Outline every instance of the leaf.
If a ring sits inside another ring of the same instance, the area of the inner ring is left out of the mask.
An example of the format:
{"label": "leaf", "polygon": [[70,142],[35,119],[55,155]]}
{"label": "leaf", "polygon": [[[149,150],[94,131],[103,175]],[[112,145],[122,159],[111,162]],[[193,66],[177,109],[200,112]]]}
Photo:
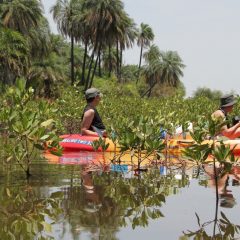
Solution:
{"label": "leaf", "polygon": [[43,226],[45,231],[49,233],[51,233],[52,229],[52,228],[51,224],[50,224],[46,222],[41,222],[41,223]]}
{"label": "leaf", "polygon": [[9,188],[6,188],[6,193],[8,197],[11,197],[11,194]]}
{"label": "leaf", "polygon": [[221,213],[222,218],[228,222],[229,223],[231,222],[227,219],[226,215],[222,212]]}
{"label": "leaf", "polygon": [[200,227],[201,227],[200,223],[200,219],[197,213],[195,213],[195,214],[197,218],[199,228]]}
{"label": "leaf", "polygon": [[40,140],[44,140],[48,139],[50,135],[45,135],[41,137]]}
{"label": "leaf", "polygon": [[13,156],[9,156],[6,160],[7,163],[11,161],[13,158]]}
{"label": "leaf", "polygon": [[63,197],[63,193],[59,191],[57,192],[55,192],[51,194],[50,198],[54,198],[52,199],[58,198],[62,198]]}
{"label": "leaf", "polygon": [[54,121],[53,119],[48,119],[48,120],[43,122],[40,124],[42,127],[46,127],[52,124]]}
{"label": "leaf", "polygon": [[34,144],[34,148],[35,147],[40,150],[44,150],[45,148],[40,144]]}

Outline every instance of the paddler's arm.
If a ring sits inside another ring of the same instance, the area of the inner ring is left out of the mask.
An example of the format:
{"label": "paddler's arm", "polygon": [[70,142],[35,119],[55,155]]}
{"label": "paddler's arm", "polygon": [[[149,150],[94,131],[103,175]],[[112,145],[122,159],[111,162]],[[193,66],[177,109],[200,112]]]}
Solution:
{"label": "paddler's arm", "polygon": [[90,127],[94,117],[94,110],[92,109],[88,109],[90,110],[87,110],[84,114],[81,126],[81,134],[83,135],[87,135],[98,136],[98,134],[96,132],[89,130]]}
{"label": "paddler's arm", "polygon": [[[224,136],[230,139],[233,139],[237,137],[237,135],[240,136],[240,129],[237,129],[240,127],[240,123],[238,123],[233,126],[229,128],[228,129],[227,125],[222,126],[220,133]],[[212,118],[216,120],[222,122],[220,121],[224,121],[225,117],[223,113],[221,112],[223,111],[218,110],[212,114]]]}
{"label": "paddler's arm", "polygon": [[227,137],[231,139],[234,139],[240,137],[240,122],[238,122],[238,123],[231,127],[232,128],[227,128],[222,131],[222,134]]}

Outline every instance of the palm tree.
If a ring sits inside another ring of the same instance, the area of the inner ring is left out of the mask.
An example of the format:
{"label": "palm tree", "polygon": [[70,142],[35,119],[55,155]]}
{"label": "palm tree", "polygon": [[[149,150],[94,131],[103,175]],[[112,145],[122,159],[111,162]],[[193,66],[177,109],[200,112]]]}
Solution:
{"label": "palm tree", "polygon": [[27,37],[27,39],[29,46],[31,55],[31,59],[43,58],[49,54],[49,50],[51,46],[51,39],[50,28],[47,19],[44,17],[43,17],[39,20],[39,24],[38,27],[34,28],[31,28]]}
{"label": "palm tree", "polygon": [[56,21],[57,25],[59,31],[63,36],[70,37],[71,41],[71,84],[73,85],[75,80],[74,71],[74,38],[77,38],[77,33],[73,31],[77,31],[76,24],[77,24],[74,20],[74,15],[79,14],[81,2],[77,0],[57,0],[56,4],[52,7],[50,11],[53,15],[53,19]]}
{"label": "palm tree", "polygon": [[112,48],[111,49],[110,45],[108,51],[104,51],[103,54],[103,66],[104,70],[108,70],[108,75],[110,78],[112,71],[112,70],[117,68],[117,60],[116,49]]}
{"label": "palm tree", "polygon": [[154,44],[150,46],[148,51],[147,51],[143,54],[143,58],[144,58],[146,63],[149,64],[153,63],[155,61],[160,59],[161,57],[161,53],[158,46]]}
{"label": "palm tree", "polygon": [[83,4],[79,5],[79,7],[78,14],[75,14],[73,17],[74,24],[76,33],[76,41],[81,42],[84,46],[84,54],[83,58],[82,67],[81,79],[79,83],[79,85],[84,86],[85,84],[85,75],[86,65],[88,54],[88,48],[90,44],[91,36],[92,35],[91,32],[90,23],[84,20],[86,15],[84,13]]}
{"label": "palm tree", "polygon": [[[92,35],[92,40],[93,48],[90,60],[88,74],[85,86],[85,90],[92,85],[93,78],[96,70],[97,62],[99,58],[104,45],[108,45],[106,44],[109,43],[109,39],[116,40],[113,36],[116,31],[116,27],[119,20],[123,11],[123,3],[119,0],[86,0],[83,5],[86,12],[85,18],[85,22],[90,23],[90,27]],[[92,71],[92,68],[95,54],[96,58],[95,64]],[[90,79],[90,77],[91,71],[92,75]]]}
{"label": "palm tree", "polygon": [[2,3],[1,6],[1,18],[3,26],[10,28],[14,30],[18,31],[24,35],[28,34],[30,29],[33,28],[37,28],[39,25],[40,19],[42,18],[43,14],[43,8],[41,2],[37,0],[13,0],[11,1],[7,1]]}
{"label": "palm tree", "polygon": [[172,51],[169,51],[165,52],[160,52],[160,58],[156,59],[154,58],[150,61],[148,65],[145,66],[144,70],[144,74],[149,85],[149,89],[143,94],[142,93],[142,97],[148,94],[148,97],[150,97],[153,87],[158,83],[163,84],[167,84],[174,87],[177,87],[180,82],[180,79],[183,75],[182,69],[186,66],[182,63],[182,60],[178,54],[177,52]]}
{"label": "palm tree", "polygon": [[[140,72],[142,58],[143,50],[143,48],[149,46],[151,42],[154,38],[154,34],[151,28],[148,24],[141,23],[140,27],[140,31],[138,36],[137,45],[140,46],[141,50],[140,51],[139,70]],[[138,82],[138,79],[137,80]]]}
{"label": "palm tree", "polygon": [[28,63],[29,52],[28,45],[26,40],[19,32],[11,30],[11,29],[2,28],[0,32],[0,79],[4,84],[9,83],[7,84],[14,83],[14,82],[17,76],[21,76],[25,74],[28,66],[29,61]]}
{"label": "palm tree", "polygon": [[[58,61],[57,55],[55,52],[51,52],[49,56],[39,61],[35,61],[29,69],[28,71],[27,78],[27,85],[30,85],[36,89],[36,94],[40,95],[41,97],[42,93],[45,98],[50,98],[52,94],[52,88],[51,86],[58,81],[63,80],[64,78],[64,68],[62,64]],[[44,90],[43,93],[39,92],[39,91]]]}
{"label": "palm tree", "polygon": [[183,74],[182,69],[186,67],[185,66],[182,61],[182,60],[176,51],[168,51],[164,52],[161,52],[161,56],[163,61],[162,74],[160,81],[162,83],[167,83],[172,86],[176,87],[178,85],[180,77],[183,77]]}
{"label": "palm tree", "polygon": [[119,43],[119,52],[117,48],[117,50],[119,58],[117,62],[117,75],[120,81],[121,77],[122,59],[122,54],[125,49],[128,48],[132,47],[136,38],[137,38],[137,34],[138,34],[136,26],[133,20],[124,12],[123,13],[121,19],[121,21],[119,21],[119,25],[116,27],[117,31],[116,34],[117,40]]}

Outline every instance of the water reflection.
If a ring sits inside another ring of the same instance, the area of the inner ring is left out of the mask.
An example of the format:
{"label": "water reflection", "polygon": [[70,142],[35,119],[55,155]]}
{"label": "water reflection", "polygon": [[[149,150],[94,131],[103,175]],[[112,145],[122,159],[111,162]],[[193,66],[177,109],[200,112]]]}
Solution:
{"label": "water reflection", "polygon": [[148,226],[150,219],[155,219],[163,217],[161,207],[165,202],[167,196],[178,193],[176,189],[183,187],[188,184],[188,179],[184,179],[178,180],[172,176],[161,176],[159,171],[152,170],[147,172],[141,173],[141,178],[133,178],[117,172],[83,172],[81,176],[83,179],[82,186],[78,187],[68,187],[64,188],[65,197],[63,205],[69,220],[68,221],[71,226],[72,235],[75,236],[87,231],[94,239],[103,236],[112,236],[107,239],[115,239],[115,236],[121,227],[131,225],[133,229],[140,226],[144,227]]}
{"label": "water reflection", "polygon": [[[198,214],[196,212],[197,221],[199,229],[192,231],[188,230],[187,232],[182,232],[185,234],[179,239],[239,239],[240,235],[240,225],[235,225],[237,224],[231,222],[222,210],[219,217],[219,206],[224,209],[225,208],[233,208],[236,204],[236,200],[231,190],[229,188],[231,182],[233,186],[239,186],[240,182],[240,166],[235,165],[229,173],[225,173],[220,177],[216,179],[214,173],[214,168],[212,164],[204,166],[203,165],[203,169],[206,174],[207,180],[207,186],[216,190],[216,194],[215,211],[215,215],[213,219],[208,221],[202,222]],[[222,168],[217,168],[217,174],[219,174]]]}
{"label": "water reflection", "polygon": [[39,197],[38,192],[33,190],[31,186],[28,185],[24,187],[14,187],[8,188],[4,187],[0,187],[0,200],[1,204],[0,211],[0,233],[1,239],[7,240],[10,239],[53,239],[51,235],[52,223],[56,221],[58,216],[62,211],[60,207],[60,200],[62,196],[62,192],[56,192],[52,193],[49,197],[41,198]]}
{"label": "water reflection", "polygon": [[[169,204],[169,200],[176,199],[173,206],[177,206],[174,212],[174,218],[177,218],[177,211],[183,214],[182,216],[186,218],[186,214],[181,206],[186,206],[192,214],[191,220],[195,218],[193,204],[199,201],[198,208],[201,204],[201,197],[196,196],[196,192],[201,191],[208,187],[213,187],[210,176],[205,174],[204,169],[187,164],[186,161],[178,156],[171,155],[161,156],[156,159],[152,159],[151,157],[142,164],[140,169],[137,168],[138,164],[130,155],[124,155],[114,159],[112,155],[104,155],[98,152],[76,153],[69,152],[60,157],[51,156],[46,154],[45,156],[51,164],[38,166],[34,171],[34,177],[30,179],[29,186],[37,191],[36,199],[44,199],[49,197],[52,192],[59,191],[63,193],[63,197],[61,201],[61,208],[63,212],[53,226],[53,233],[54,239],[127,239],[119,237],[126,229],[132,229],[128,239],[136,238],[145,240],[147,236],[140,233],[150,230],[153,231],[154,222],[157,222],[156,229],[162,232],[169,226],[167,220],[171,213],[173,207],[167,211],[162,210]],[[239,172],[239,165],[229,175],[228,182],[225,181],[222,188],[226,194],[232,194],[235,202],[232,208],[236,207],[238,197],[234,191],[230,192],[233,188],[239,188],[238,182]],[[180,218],[177,223],[172,223],[170,231],[165,235],[161,235],[162,239],[177,239],[182,230],[187,226],[192,229],[192,225],[184,225],[184,219]],[[181,193],[187,194],[186,190],[191,192],[191,202],[185,202],[180,200]],[[213,192],[208,189],[209,195],[202,196],[202,199],[212,199],[214,196]],[[191,182],[193,178],[196,178],[199,184],[195,186],[195,190],[191,189]],[[209,213],[203,210],[198,214],[206,213],[209,220]],[[7,200],[7,196],[2,196],[1,202]],[[159,239],[159,236],[155,235],[149,239]],[[180,227],[180,230],[174,230],[178,223]],[[203,226],[207,226],[206,223],[201,223],[199,229]],[[31,202],[31,198],[27,198],[27,202]],[[215,204],[209,200],[208,204],[213,203],[212,208]],[[133,231],[133,229],[141,229],[141,231]],[[175,233],[174,237],[170,236]],[[186,235],[183,237],[190,237]]]}
{"label": "water reflection", "polygon": [[[208,186],[214,189],[218,188],[217,189],[219,195],[220,205],[221,207],[230,208],[234,207],[236,203],[235,197],[233,196],[232,192],[229,188],[230,185],[235,186],[239,186],[240,182],[240,166],[237,165],[233,166],[232,170],[228,173],[226,173],[222,176],[216,181],[214,177],[214,170],[212,165],[208,165],[204,167],[204,170],[208,176]],[[217,169],[218,171],[221,169]]]}

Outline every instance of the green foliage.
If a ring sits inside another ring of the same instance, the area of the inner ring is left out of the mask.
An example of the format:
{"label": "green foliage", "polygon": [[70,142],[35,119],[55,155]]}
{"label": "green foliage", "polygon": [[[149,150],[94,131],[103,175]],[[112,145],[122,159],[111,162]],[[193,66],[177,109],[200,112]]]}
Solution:
{"label": "green foliage", "polygon": [[[125,126],[120,130],[118,128],[117,138],[122,152],[130,150],[132,155],[136,155],[138,158],[138,168],[140,168],[140,165],[143,160],[150,155],[161,152],[165,146],[162,140],[160,140],[160,125],[156,118],[152,118],[146,117],[141,116],[140,119],[136,118],[131,122]],[[146,151],[145,154],[142,155],[142,151]]]}
{"label": "green foliage", "polygon": [[[7,90],[6,95],[6,100],[5,107],[1,113],[0,118],[3,123],[5,127],[5,131],[10,139],[10,143],[11,147],[9,153],[9,158],[17,162],[26,173],[30,177],[30,166],[33,158],[34,158],[37,149],[44,150],[45,148],[45,143],[48,141],[52,142],[49,146],[50,148],[57,147],[58,143],[58,137],[57,137],[54,129],[55,121],[52,119],[46,119],[52,112],[56,112],[57,110],[50,107],[49,103],[40,101],[31,106],[33,94],[33,90],[31,89],[25,90],[25,82],[22,78],[17,81],[17,87],[15,88],[12,87]],[[16,108],[12,108],[13,105]]]}
{"label": "green foliage", "polygon": [[0,216],[0,232],[1,238],[5,240],[20,239],[35,239],[37,236],[37,239],[54,239],[51,235],[52,228],[52,224],[57,220],[58,215],[62,213],[62,209],[60,206],[61,200],[63,196],[61,192],[56,192],[52,193],[50,197],[44,199],[40,199],[36,197],[34,191],[30,188],[13,189],[5,188],[1,190],[1,194],[0,201],[1,199]]}
{"label": "green foliage", "polygon": [[137,79],[138,75],[138,66],[136,65],[126,65],[122,67],[122,80],[124,83],[129,82],[133,82],[135,83]]}
{"label": "green foliage", "polygon": [[211,100],[218,101],[223,94],[221,91],[217,90],[211,90],[210,88],[204,87],[200,88],[200,87],[193,93],[193,97],[196,98],[201,97],[205,97]]}
{"label": "green foliage", "polygon": [[106,151],[109,146],[109,143],[106,144],[103,138],[100,137],[99,140],[97,140],[93,141],[92,146],[95,151],[99,150],[100,148],[103,152],[107,152]]}
{"label": "green foliage", "polygon": [[[9,29],[3,28],[1,28],[0,35],[0,82],[7,83],[9,83],[8,84],[13,82],[14,77],[19,76],[25,75],[28,64],[29,49],[28,48],[27,42],[24,38],[23,35],[18,32]],[[11,78],[9,77],[12,76]]]}
{"label": "green foliage", "polygon": [[[112,199],[112,212],[111,216],[115,214],[119,218],[118,222],[118,226],[125,226],[130,223],[133,229],[140,227],[147,227],[150,221],[164,217],[164,215],[161,210],[162,205],[164,204],[168,196],[178,193],[177,189],[181,188],[188,184],[188,179],[184,179],[184,181],[180,181],[169,175],[168,177],[159,175],[159,171],[150,170],[147,172],[143,172],[139,178],[126,178],[120,174],[116,176],[106,174],[100,177],[98,175],[94,175],[94,182],[98,185],[106,186],[105,187],[104,197],[108,199]],[[109,222],[108,227],[113,223]],[[111,184],[106,184],[111,181]]]}
{"label": "green foliage", "polygon": [[[238,237],[240,233],[240,225],[237,225],[230,222],[230,221],[222,211],[221,214],[221,218],[219,219],[203,223],[200,222],[200,217],[196,214],[197,219],[199,228],[201,229],[194,231],[187,230],[189,231],[185,232],[182,232],[185,234],[179,238],[179,240],[198,239],[207,239],[211,240],[212,239],[226,239],[230,240],[237,239],[236,237]],[[206,228],[210,226],[211,224],[215,225],[215,227],[217,226],[219,230],[219,233],[214,232],[213,234],[209,234],[206,229]]]}

